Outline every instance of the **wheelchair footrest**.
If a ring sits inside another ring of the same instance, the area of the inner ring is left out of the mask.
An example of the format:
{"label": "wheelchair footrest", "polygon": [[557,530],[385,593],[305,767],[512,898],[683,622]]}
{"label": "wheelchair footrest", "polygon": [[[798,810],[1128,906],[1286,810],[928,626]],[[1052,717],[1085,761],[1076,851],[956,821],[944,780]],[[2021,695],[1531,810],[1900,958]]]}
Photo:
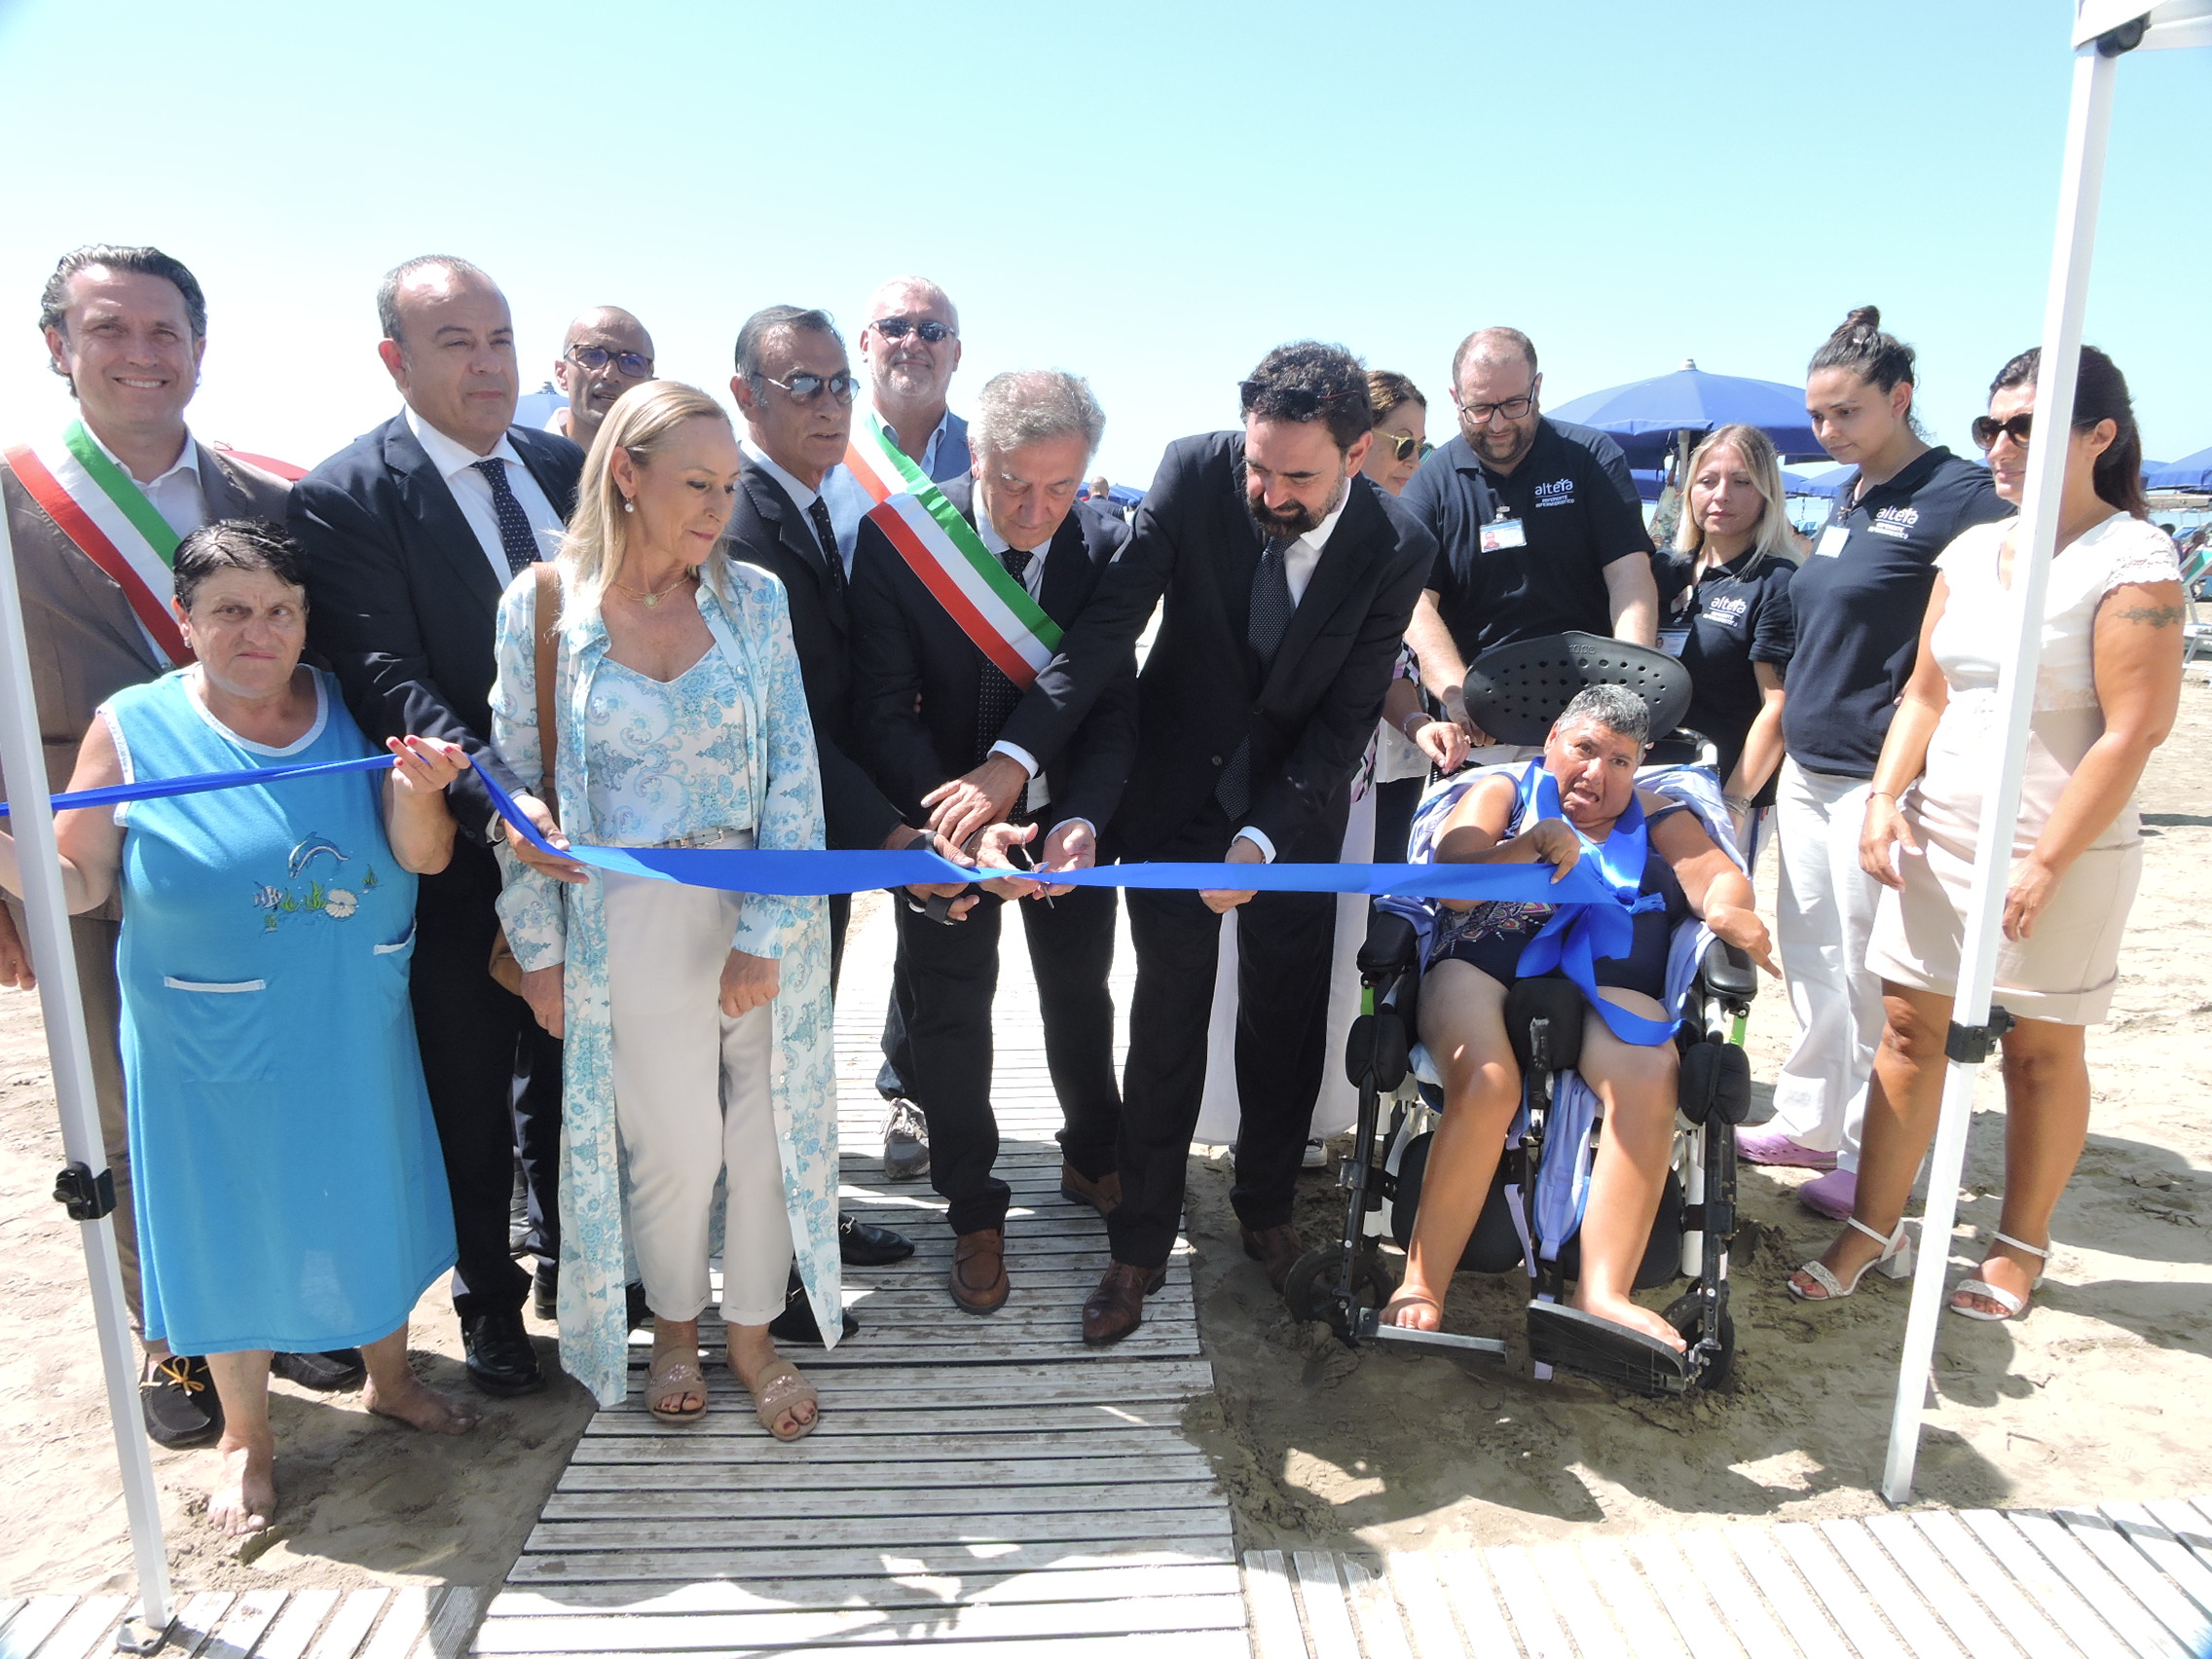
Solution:
{"label": "wheelchair footrest", "polygon": [[1531,1358],[1536,1362],[1652,1397],[1679,1396],[1687,1390],[1694,1377],[1688,1358],[1660,1340],[1561,1304],[1533,1301],[1527,1308]]}
{"label": "wheelchair footrest", "polygon": [[1479,1353],[1501,1361],[1507,1357],[1506,1345],[1500,1341],[1463,1336],[1438,1331],[1427,1331],[1382,1323],[1378,1309],[1364,1308],[1358,1315],[1357,1334],[1359,1340],[1443,1350]]}

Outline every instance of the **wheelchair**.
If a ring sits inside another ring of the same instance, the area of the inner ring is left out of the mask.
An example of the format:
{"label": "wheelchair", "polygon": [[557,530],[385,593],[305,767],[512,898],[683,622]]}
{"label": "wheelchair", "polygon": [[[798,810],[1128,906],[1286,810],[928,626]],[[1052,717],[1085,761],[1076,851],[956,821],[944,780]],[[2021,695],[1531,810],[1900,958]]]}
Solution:
{"label": "wheelchair", "polygon": [[[1523,1075],[1523,1104],[1459,1268],[1493,1273],[1525,1269],[1531,1284],[1527,1336],[1539,1380],[1558,1369],[1655,1398],[1719,1385],[1732,1366],[1736,1340],[1728,1307],[1728,1250],[1736,1229],[1736,1128],[1751,1108],[1750,1068],[1741,1042],[1757,979],[1748,956],[1701,932],[1694,918],[1677,931],[1676,963],[1688,983],[1677,1002],[1679,1062],[1675,1154],[1636,1284],[1639,1290],[1690,1281],[1662,1314],[1685,1339],[1687,1352],[1567,1306],[1567,1287],[1578,1276],[1578,1207],[1563,1218],[1537,1201],[1549,1162],[1576,1188],[1604,1125],[1601,1103],[1581,1133],[1561,1130],[1561,1105],[1579,1053],[1586,1006],[1580,992],[1562,977],[1525,978],[1508,991],[1505,1025]],[[1358,962],[1364,1004],[1347,1041],[1346,1064],[1359,1100],[1353,1146],[1338,1169],[1345,1204],[1340,1237],[1306,1253],[1294,1267],[1283,1293],[1295,1318],[1324,1321],[1348,1347],[1374,1343],[1504,1359],[1502,1341],[1385,1325],[1379,1316],[1393,1288],[1379,1252],[1385,1232],[1402,1247],[1410,1244],[1431,1135],[1443,1105],[1437,1079],[1423,1078],[1416,1035],[1423,939],[1413,913],[1419,901],[1379,901]],[[1622,683],[1643,696],[1664,738],[1638,781],[1704,803],[1709,829],[1719,802],[1710,742],[1678,725],[1689,699],[1686,671],[1662,653],[1591,636],[1567,635],[1486,652],[1467,676],[1468,712],[1486,729],[1511,743],[1537,743],[1573,695],[1589,682]],[[1417,820],[1415,841],[1422,844],[1473,779],[1465,774],[1431,788]],[[1681,769],[1692,758],[1707,767],[1703,783]]]}

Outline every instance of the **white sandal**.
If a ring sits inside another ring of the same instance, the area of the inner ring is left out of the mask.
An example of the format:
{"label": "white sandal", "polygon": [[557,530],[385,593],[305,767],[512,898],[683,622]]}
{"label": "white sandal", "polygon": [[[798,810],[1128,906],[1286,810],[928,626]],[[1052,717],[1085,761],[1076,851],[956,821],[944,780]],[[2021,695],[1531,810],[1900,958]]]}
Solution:
{"label": "white sandal", "polygon": [[[2028,1306],[2028,1296],[2015,1295],[1975,1276],[1962,1281],[1948,1302],[1949,1310],[1963,1317],[1987,1322],[1998,1322],[2018,1316]],[[1994,1241],[2035,1258],[2041,1263],[2049,1261],[2050,1247],[2039,1248],[1998,1231],[1993,1235]],[[1997,1303],[2005,1311],[1994,1313],[1961,1304],[1958,1297],[1978,1296]],[[2032,1295],[2043,1281],[2044,1272],[2040,1268],[2030,1284],[2028,1295]]]}
{"label": "white sandal", "polygon": [[1799,1288],[1793,1277],[1786,1283],[1790,1294],[1799,1300],[1817,1303],[1853,1296],[1868,1270],[1877,1269],[1891,1280],[1907,1278],[1913,1271],[1914,1249],[1901,1217],[1894,1233],[1886,1237],[1854,1217],[1846,1217],[1846,1225],[1885,1246],[1880,1254],[1862,1265],[1847,1285],[1823,1261],[1816,1259],[1803,1263],[1799,1271],[1814,1280],[1824,1294],[1814,1296]]}

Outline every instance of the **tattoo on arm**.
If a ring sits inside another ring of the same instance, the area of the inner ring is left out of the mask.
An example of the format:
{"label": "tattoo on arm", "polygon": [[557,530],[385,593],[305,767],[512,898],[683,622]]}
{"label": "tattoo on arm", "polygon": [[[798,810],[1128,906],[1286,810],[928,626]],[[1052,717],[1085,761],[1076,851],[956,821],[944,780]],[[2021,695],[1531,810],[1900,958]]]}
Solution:
{"label": "tattoo on arm", "polygon": [[2181,606],[2135,606],[2117,611],[2118,619],[2154,628],[2160,628],[2181,624],[2185,615],[2185,608]]}

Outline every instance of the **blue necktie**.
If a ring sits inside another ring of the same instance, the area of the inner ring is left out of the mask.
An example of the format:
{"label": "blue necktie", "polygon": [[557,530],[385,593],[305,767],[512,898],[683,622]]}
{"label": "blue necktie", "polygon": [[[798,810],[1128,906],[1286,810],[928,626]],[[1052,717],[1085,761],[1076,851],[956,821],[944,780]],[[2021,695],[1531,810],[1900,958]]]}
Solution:
{"label": "blue necktie", "polygon": [[505,461],[492,458],[470,463],[490,484],[502,547],[511,574],[519,574],[538,562],[537,544],[525,511],[507,480]]}

